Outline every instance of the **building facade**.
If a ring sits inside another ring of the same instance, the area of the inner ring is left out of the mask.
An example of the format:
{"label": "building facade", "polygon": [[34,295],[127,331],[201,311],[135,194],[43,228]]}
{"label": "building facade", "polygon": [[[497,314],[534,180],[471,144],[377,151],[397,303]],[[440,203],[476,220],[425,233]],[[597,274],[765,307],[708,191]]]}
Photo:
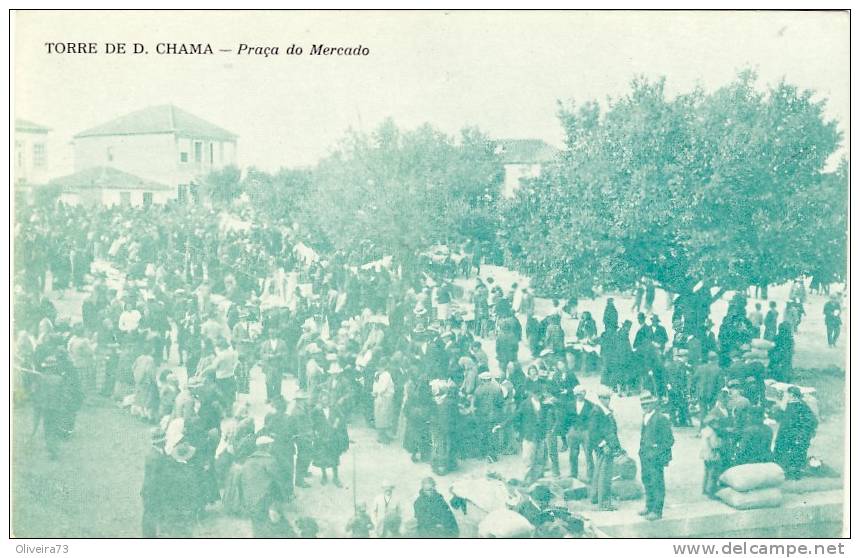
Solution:
{"label": "building facade", "polygon": [[512,198],[520,187],[523,180],[539,177],[544,165],[556,157],[558,150],[542,140],[536,139],[502,139],[496,141],[496,147],[495,151],[503,163],[505,174],[502,190],[502,197]]}
{"label": "building facade", "polygon": [[159,105],[134,112],[76,134],[74,138],[74,160],[76,173],[92,168],[107,167],[138,177],[144,182],[169,186],[173,197],[185,200],[194,196],[197,182],[208,173],[237,163],[237,135],[172,105]]}
{"label": "building facade", "polygon": [[15,184],[19,186],[28,186],[44,184],[47,180],[49,164],[48,155],[48,134],[51,130],[47,127],[28,120],[15,118],[14,178]]}

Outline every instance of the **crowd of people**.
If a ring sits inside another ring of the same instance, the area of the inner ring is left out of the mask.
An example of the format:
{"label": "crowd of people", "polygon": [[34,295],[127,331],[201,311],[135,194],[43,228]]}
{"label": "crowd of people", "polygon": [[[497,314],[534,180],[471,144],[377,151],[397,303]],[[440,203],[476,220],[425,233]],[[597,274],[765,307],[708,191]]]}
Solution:
{"label": "crowd of people", "polygon": [[[766,377],[789,381],[796,327],[786,314],[780,324],[773,302],[766,318],[757,307],[748,313],[745,296],[734,297],[716,335],[709,319],[703,328],[685,327],[683,314],[673,316],[672,337],[655,313],[621,321],[613,299],[608,299],[601,318],[602,331],[589,311],[577,312],[575,301],[552,300],[549,313],[537,313],[535,293],[516,284],[504,288],[480,272],[480,247],[458,242],[445,257],[423,255],[406,266],[367,241],[349,250],[321,250],[289,223],[263,223],[247,208],[221,212],[199,206],[89,208],[58,205],[26,208],[16,224],[15,332],[16,398],[31,401],[51,459],[58,459],[63,439],[73,435],[76,413],[86,397],[110,397],[153,426],[142,491],[144,536],[189,536],[196,522],[218,502],[225,512],[250,518],[255,536],[313,536],[318,528],[311,517],[286,518],[283,506],[319,472],[319,483],[341,487],[341,457],[350,448],[350,428],[373,427],[381,444],[400,444],[415,463],[428,463],[435,475],[447,475],[468,459],[498,460],[502,455],[522,455],[524,485],[561,472],[561,456],[567,455],[570,476],[587,480],[591,501],[601,509],[614,510],[611,489],[614,463],[624,455],[612,409],[613,398],[639,396],[644,418],[639,454],[648,520],[661,518],[665,493],[663,471],[671,460],[674,427],[691,427],[696,417],[704,445],[705,494],[713,495],[718,475],[732,464],[776,460],[791,475],[800,474],[817,422],[796,387],[785,410],[773,409],[763,394]],[[457,536],[457,522],[429,476],[413,504],[418,536]],[[355,536],[401,536],[400,513],[383,496],[370,510],[360,504],[346,530]],[[58,315],[49,292],[87,289],[79,322]],[[773,341],[768,365],[743,360],[743,351],[758,337]],[[263,379],[266,406],[260,418],[251,397],[256,376]],[[838,302],[828,310],[828,343],[838,338]],[[591,400],[579,377],[600,373],[601,387]],[[774,446],[764,420],[767,413],[783,421]],[[653,305],[653,284],[636,290],[637,305]],[[566,335],[563,320],[578,320],[574,336]],[[492,363],[485,349],[489,342],[495,349]]]}

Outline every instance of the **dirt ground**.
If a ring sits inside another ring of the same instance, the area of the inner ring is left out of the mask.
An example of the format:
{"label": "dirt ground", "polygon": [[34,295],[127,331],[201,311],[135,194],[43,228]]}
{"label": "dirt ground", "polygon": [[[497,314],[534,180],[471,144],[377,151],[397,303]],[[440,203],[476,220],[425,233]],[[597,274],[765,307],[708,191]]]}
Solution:
{"label": "dirt ground", "polygon": [[[30,408],[15,406],[12,415],[12,533],[19,537],[139,537],[141,512],[139,492],[147,446],[149,426],[102,398],[89,398],[79,415],[74,435],[64,443],[59,461],[48,461],[41,434],[31,439],[32,418]],[[320,486],[316,469],[309,489],[300,489],[289,511],[292,518],[307,514],[319,522],[322,536],[345,536],[344,528],[351,515],[354,501],[370,503],[380,490],[383,479],[393,482],[408,522],[421,479],[431,474],[429,465],[412,463],[397,441],[387,445],[378,442],[374,432],[359,423],[350,428],[351,449],[342,457],[341,475],[344,487]],[[847,330],[834,350],[826,347],[821,309],[825,299],[811,295],[797,339],[797,383],[817,388],[821,405],[822,422],[810,452],[842,472],[845,449],[845,361]],[[666,515],[682,514],[685,503],[701,501],[702,468],[695,428],[675,429],[676,443],[673,460],[666,472],[667,490]],[[505,476],[521,476],[523,469],[519,456],[506,456],[493,465],[477,460],[464,461],[459,470],[437,480],[441,492],[447,495],[450,484],[459,479],[484,477],[491,469]],[[612,403],[618,417],[622,444],[631,456],[637,456],[641,413],[637,398],[615,398]],[[250,522],[225,516],[216,509],[195,528],[195,536],[250,537]],[[66,294],[56,302],[61,315],[79,316],[82,293]],[[622,319],[634,319],[631,296],[614,295]],[[463,536],[475,535],[474,518],[456,512]],[[605,297],[580,303],[580,310],[591,310],[599,322]],[[490,268],[483,271],[504,285],[519,278],[502,270]],[[670,311],[666,309],[665,299],[658,294],[655,309],[668,327]],[[725,299],[714,304],[713,314],[718,325],[725,312]],[[786,295],[779,288],[770,291],[782,311]],[[593,376],[580,378],[589,389],[597,388],[598,378]],[[568,321],[563,325],[570,335],[575,331],[575,324]],[[549,308],[549,301],[538,302],[538,313]],[[622,507],[641,506],[640,502],[624,502]],[[484,345],[493,360],[492,342]],[[520,357],[526,361],[526,350],[522,346]],[[561,471],[568,469],[563,455]]]}

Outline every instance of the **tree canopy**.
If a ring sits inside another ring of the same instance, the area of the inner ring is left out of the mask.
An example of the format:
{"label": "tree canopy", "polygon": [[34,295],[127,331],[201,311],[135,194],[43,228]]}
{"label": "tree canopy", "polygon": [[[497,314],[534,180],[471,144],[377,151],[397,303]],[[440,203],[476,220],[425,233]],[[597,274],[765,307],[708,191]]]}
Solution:
{"label": "tree canopy", "polygon": [[318,227],[334,247],[345,248],[367,239],[387,253],[407,258],[437,242],[475,236],[495,237],[495,219],[492,212],[503,178],[503,169],[488,138],[475,129],[464,129],[457,141],[426,124],[414,130],[402,130],[388,119],[370,134],[351,132],[331,155],[320,162],[313,172],[313,187],[302,205],[304,222]]}
{"label": "tree canopy", "polygon": [[[700,89],[668,98],[664,80],[634,79],[626,96],[609,100],[604,111],[596,102],[559,104],[559,117],[566,136],[566,148],[556,162],[518,191],[516,198],[505,208],[504,225],[512,266],[529,273],[539,288],[561,294],[588,294],[596,287],[627,288],[645,276],[671,292],[686,293],[698,286],[738,289],[754,284],[776,283],[827,267],[836,273],[845,257],[847,173],[825,174],[825,165],[842,140],[834,122],[823,117],[824,102],[784,81],[765,89],[757,87],[755,73],[741,72],[735,81],[709,94]],[[835,253],[822,256],[820,246],[828,241]]]}

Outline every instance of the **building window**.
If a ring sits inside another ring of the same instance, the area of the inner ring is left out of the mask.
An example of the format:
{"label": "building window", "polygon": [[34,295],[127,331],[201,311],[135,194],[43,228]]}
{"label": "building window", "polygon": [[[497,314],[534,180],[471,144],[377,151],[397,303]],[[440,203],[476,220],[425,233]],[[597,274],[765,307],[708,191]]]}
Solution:
{"label": "building window", "polygon": [[151,192],[144,192],[142,196],[142,200],[144,208],[145,207],[150,207],[153,203],[153,193]]}
{"label": "building window", "polygon": [[46,148],[45,144],[41,143],[35,143],[33,146],[33,166],[36,168],[43,168],[47,166],[47,155]]}
{"label": "building window", "polygon": [[180,162],[183,163],[187,163],[188,161],[188,153],[186,152],[180,152]]}
{"label": "building window", "polygon": [[113,148],[109,146],[106,150],[106,157],[108,162],[113,162],[114,158],[113,152]]}
{"label": "building window", "polygon": [[194,142],[194,162],[199,165],[202,161],[202,152],[203,146],[202,142]]}
{"label": "building window", "polygon": [[24,145],[21,141],[16,141],[15,144],[17,159],[17,163],[19,167],[24,167],[25,161]]}
{"label": "building window", "polygon": [[120,201],[121,205],[126,206],[130,206],[131,204],[131,192],[125,191],[121,192],[120,193]]}
{"label": "building window", "polygon": [[209,161],[210,165],[214,164],[214,144],[210,142],[209,145]]}
{"label": "building window", "polygon": [[180,203],[186,203],[188,199],[188,189],[187,185],[181,184],[178,188],[178,199]]}

